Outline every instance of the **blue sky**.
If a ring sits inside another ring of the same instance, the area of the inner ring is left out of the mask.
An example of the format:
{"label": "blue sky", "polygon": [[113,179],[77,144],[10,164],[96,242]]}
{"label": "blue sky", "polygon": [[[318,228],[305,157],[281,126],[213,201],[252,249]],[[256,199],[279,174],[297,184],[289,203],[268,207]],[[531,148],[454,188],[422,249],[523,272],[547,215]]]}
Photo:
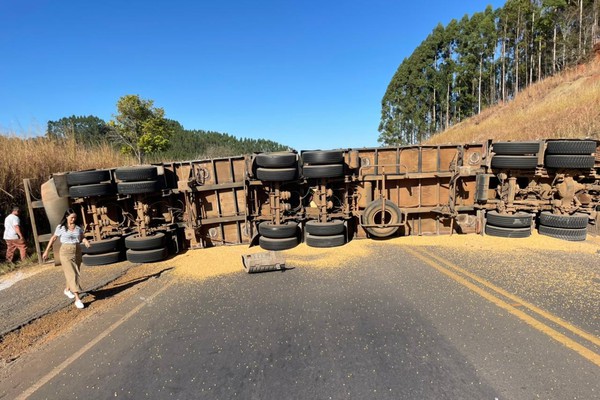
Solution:
{"label": "blue sky", "polygon": [[382,99],[388,84],[398,66],[440,22],[446,24],[452,19],[483,10],[489,4],[498,9],[505,1],[475,0],[455,1],[441,0],[404,2],[396,0],[299,1],[273,0],[170,1],[110,0],[94,1],[0,0],[0,133],[27,136],[43,135],[48,121],[75,115],[94,115],[107,121],[113,118],[119,97],[134,93],[164,109],[167,117],[179,121],[185,128],[218,131],[240,137],[271,139],[299,150],[370,147],[376,146]]}

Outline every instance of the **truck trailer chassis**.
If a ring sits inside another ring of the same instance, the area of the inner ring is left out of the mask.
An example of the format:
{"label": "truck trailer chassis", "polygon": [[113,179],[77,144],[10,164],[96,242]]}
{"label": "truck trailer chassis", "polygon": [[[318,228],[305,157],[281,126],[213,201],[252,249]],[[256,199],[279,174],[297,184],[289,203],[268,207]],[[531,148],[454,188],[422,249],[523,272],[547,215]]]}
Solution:
{"label": "truck trailer chassis", "polygon": [[[571,241],[585,240],[588,233],[600,234],[600,142],[595,140],[545,140],[525,142],[492,142],[487,143],[409,146],[337,150],[265,153],[242,156],[94,170],[57,173],[41,186],[42,202],[50,226],[55,228],[67,208],[75,208],[92,246],[84,252],[84,264],[103,265],[127,259],[132,262],[154,262],[185,249],[241,244],[258,245],[264,249],[274,251],[290,249],[303,242],[312,247],[336,247],[358,238],[385,238],[410,235],[483,234],[511,238],[526,238],[537,228],[540,234]],[[49,235],[35,235],[38,243],[49,240]]]}

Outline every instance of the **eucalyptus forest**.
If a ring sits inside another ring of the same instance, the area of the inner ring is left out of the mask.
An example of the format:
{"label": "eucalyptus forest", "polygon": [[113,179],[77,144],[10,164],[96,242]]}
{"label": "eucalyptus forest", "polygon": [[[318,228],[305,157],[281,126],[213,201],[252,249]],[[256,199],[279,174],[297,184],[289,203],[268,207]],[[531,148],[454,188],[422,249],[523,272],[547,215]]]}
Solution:
{"label": "eucalyptus forest", "polygon": [[449,22],[446,26],[438,24],[409,57],[404,59],[393,76],[382,99],[381,121],[379,127],[379,142],[385,145],[411,144],[418,143],[447,128],[481,112],[484,108],[513,99],[525,88],[534,83],[587,60],[593,55],[593,45],[600,40],[598,25],[600,0],[507,0],[504,6],[495,10],[489,5],[484,11]]}

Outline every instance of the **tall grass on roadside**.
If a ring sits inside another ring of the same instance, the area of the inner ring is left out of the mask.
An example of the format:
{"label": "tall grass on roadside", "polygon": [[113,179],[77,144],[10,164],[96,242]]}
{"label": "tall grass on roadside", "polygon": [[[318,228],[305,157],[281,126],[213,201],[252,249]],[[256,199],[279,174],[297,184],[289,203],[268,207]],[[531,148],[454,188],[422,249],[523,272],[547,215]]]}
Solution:
{"label": "tall grass on roadside", "polygon": [[44,137],[27,138],[23,139],[15,136],[7,136],[0,134],[0,146],[3,150],[3,154],[0,158],[0,202],[1,214],[5,213],[11,204],[25,205],[25,194],[23,184],[23,178],[31,178],[34,186],[34,195],[39,196],[39,192],[35,192],[42,183],[50,177],[52,173],[96,168],[111,167],[132,163],[131,159],[106,144],[91,148],[86,148],[80,145],[73,139],[61,141],[54,141]]}
{"label": "tall grass on roadside", "polygon": [[587,138],[600,139],[600,61],[595,61],[573,68],[539,82],[520,92],[514,100],[487,109],[477,116],[472,117],[429,139],[426,144],[483,142],[488,139],[501,140],[538,140],[544,138]]}

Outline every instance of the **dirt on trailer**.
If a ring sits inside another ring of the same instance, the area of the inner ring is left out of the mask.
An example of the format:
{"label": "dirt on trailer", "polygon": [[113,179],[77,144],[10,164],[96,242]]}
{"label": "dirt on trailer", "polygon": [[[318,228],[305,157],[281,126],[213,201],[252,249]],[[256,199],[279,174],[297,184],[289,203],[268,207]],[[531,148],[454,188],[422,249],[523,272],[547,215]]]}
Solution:
{"label": "dirt on trailer", "polygon": [[[70,306],[44,316],[21,328],[9,333],[0,339],[0,370],[7,372],[15,360],[25,353],[34,351],[60,335],[66,334],[83,322],[102,313],[110,312],[111,308],[137,293],[150,278],[159,276],[167,271],[177,279],[192,280],[200,283],[205,280],[230,274],[245,274],[242,264],[242,255],[255,254],[265,251],[257,247],[249,248],[245,246],[223,246],[198,250],[191,250],[165,261],[140,265],[130,269],[116,280],[89,295],[84,301],[87,305],[84,313]],[[534,232],[529,239],[507,239],[488,236],[469,235],[402,237],[385,241],[354,240],[341,248],[312,248],[302,244],[293,249],[283,252],[286,262],[286,269],[309,268],[330,269],[335,273],[346,265],[363,260],[375,252],[389,251],[389,247],[422,247],[430,249],[448,250],[447,254],[459,259],[476,258],[476,254],[486,254],[490,257],[509,252],[523,259],[534,250],[539,255],[545,252],[570,256],[585,255],[593,258],[598,257],[600,262],[600,237],[589,236],[585,242],[568,242],[540,235]],[[591,275],[576,277],[567,268],[563,271],[559,268],[551,274],[553,280],[564,278],[565,285],[576,290],[589,290],[588,280],[600,285],[600,273],[598,267],[590,268]],[[487,271],[493,279],[493,274],[514,274],[514,269],[498,267],[495,272]],[[539,280],[539,276],[530,276],[531,281]],[[515,259],[513,264],[518,266],[520,261]],[[578,280],[587,280],[585,285]]]}

